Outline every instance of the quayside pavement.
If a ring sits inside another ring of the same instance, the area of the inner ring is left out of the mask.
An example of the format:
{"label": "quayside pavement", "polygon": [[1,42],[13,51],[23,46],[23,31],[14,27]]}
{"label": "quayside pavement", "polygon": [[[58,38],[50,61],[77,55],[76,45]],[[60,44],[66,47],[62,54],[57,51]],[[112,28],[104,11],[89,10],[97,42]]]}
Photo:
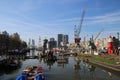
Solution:
{"label": "quayside pavement", "polygon": [[89,63],[97,65],[101,67],[103,67],[110,70],[115,71],[120,73],[120,56],[117,56],[113,54],[107,55],[109,54],[105,55],[98,55],[94,57],[99,57],[105,59],[111,60],[115,60],[116,62],[116,64],[111,64],[99,61],[97,61],[89,59]]}
{"label": "quayside pavement", "polygon": [[[102,67],[106,69],[114,71],[120,73],[120,56],[118,56],[113,54],[107,55],[109,54],[103,55],[105,54],[101,55],[88,55],[84,54],[86,55],[82,54],[79,56],[83,56],[87,58],[85,58],[86,60],[85,61],[91,64],[93,64],[97,66]],[[93,60],[92,61],[91,57],[101,58],[106,59],[110,60],[108,61],[115,60],[116,62],[116,64],[111,64],[99,61]]]}

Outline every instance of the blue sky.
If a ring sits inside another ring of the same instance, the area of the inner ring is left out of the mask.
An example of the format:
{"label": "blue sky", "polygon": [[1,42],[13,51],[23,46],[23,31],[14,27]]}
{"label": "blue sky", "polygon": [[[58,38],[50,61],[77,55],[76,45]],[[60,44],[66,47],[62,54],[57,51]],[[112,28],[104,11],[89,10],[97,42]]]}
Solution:
{"label": "blue sky", "polygon": [[74,25],[75,25],[79,26],[83,9],[86,8],[86,11],[84,19],[80,36],[81,36],[83,40],[84,35],[85,36],[89,38],[93,33],[94,37],[103,27],[104,31],[101,33],[100,37],[106,37],[111,34],[111,35],[115,35],[117,33],[115,32],[120,32],[120,4],[119,6],[120,0],[0,0],[0,31],[4,31],[5,30],[9,33],[11,34],[17,32],[20,34],[21,39],[27,41],[28,43],[29,38],[35,39],[37,41],[40,35],[42,39],[47,38],[54,37],[56,38],[58,33],[67,34],[68,34],[70,38],[70,42],[72,42],[74,37]]}

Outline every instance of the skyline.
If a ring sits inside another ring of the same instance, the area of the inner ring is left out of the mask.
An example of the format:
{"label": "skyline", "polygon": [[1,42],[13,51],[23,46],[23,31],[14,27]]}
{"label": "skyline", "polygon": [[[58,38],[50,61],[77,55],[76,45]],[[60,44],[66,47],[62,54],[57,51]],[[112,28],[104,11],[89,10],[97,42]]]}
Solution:
{"label": "skyline", "polygon": [[120,1],[118,0],[109,0],[109,2],[104,0],[62,0],[58,1],[54,0],[22,0],[18,1],[14,0],[1,0],[0,3],[0,31],[5,31],[5,30],[10,34],[17,32],[20,35],[21,39],[26,41],[27,43],[29,40],[29,38],[34,39],[38,42],[39,38],[40,35],[42,40],[43,39],[47,38],[48,40],[50,37],[54,37],[56,40],[57,34],[65,34],[69,35],[70,41],[71,42],[73,41],[74,37],[74,25],[75,25],[79,26],[83,9],[86,8],[86,12],[84,18],[82,26],[82,28],[80,36],[81,36],[83,40],[84,35],[85,36],[89,38],[93,33],[94,37],[101,29],[105,29],[104,30],[99,37],[106,37],[110,35],[114,35],[118,32],[120,32],[120,26],[119,28],[120,22],[120,7],[119,5]]}

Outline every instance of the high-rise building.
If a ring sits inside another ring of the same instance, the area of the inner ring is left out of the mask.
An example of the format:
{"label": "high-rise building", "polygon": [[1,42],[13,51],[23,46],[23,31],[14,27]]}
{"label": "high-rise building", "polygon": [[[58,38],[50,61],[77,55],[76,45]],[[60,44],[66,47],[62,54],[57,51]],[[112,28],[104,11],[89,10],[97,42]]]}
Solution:
{"label": "high-rise building", "polygon": [[61,46],[61,42],[63,41],[63,34],[58,34],[58,40],[57,45],[60,49]]}
{"label": "high-rise building", "polygon": [[35,47],[35,40],[34,39],[30,39],[29,37],[28,48],[34,49]]}
{"label": "high-rise building", "polygon": [[42,45],[41,42],[41,37],[39,36],[38,48],[39,47],[43,46]]}
{"label": "high-rise building", "polygon": [[1,33],[7,36],[9,36],[9,33],[6,31],[4,31]]}
{"label": "high-rise building", "polygon": [[50,38],[50,41],[54,41],[55,39],[54,38]]}
{"label": "high-rise building", "polygon": [[36,40],[32,39],[32,44],[33,48],[35,45],[35,41]]}
{"label": "high-rise building", "polygon": [[44,39],[43,46],[43,55],[45,52],[45,50],[47,50],[48,39]]}
{"label": "high-rise building", "polygon": [[29,38],[28,46],[30,49],[31,43],[31,39]]}
{"label": "high-rise building", "polygon": [[59,48],[62,47],[61,42],[65,44],[68,44],[69,43],[69,39],[68,35],[58,34],[58,46]]}
{"label": "high-rise building", "polygon": [[70,43],[68,41],[68,38],[69,40],[68,35],[63,35],[63,42],[66,44]]}
{"label": "high-rise building", "polygon": [[53,48],[56,48],[57,44],[57,40],[56,42],[54,38],[50,38],[50,41],[48,42],[48,46],[50,50],[53,50]]}

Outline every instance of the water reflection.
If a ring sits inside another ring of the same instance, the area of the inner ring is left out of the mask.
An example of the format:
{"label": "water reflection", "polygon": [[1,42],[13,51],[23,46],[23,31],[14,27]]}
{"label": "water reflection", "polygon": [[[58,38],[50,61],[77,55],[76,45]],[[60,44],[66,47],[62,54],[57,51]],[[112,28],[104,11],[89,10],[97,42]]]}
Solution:
{"label": "water reflection", "polygon": [[109,72],[108,73],[109,76],[105,79],[107,80],[111,80],[112,78],[112,74],[113,73]]}
{"label": "water reflection", "polygon": [[53,61],[47,61],[45,62],[47,65],[49,70],[51,70],[52,67],[55,62]]}
{"label": "water reflection", "polygon": [[90,65],[88,66],[88,70],[90,73],[90,80],[96,80],[95,67],[96,66]]}
{"label": "water reflection", "polygon": [[75,57],[74,59],[75,63],[73,67],[75,70],[79,70],[80,68],[81,58],[79,57]]}
{"label": "water reflection", "polygon": [[81,80],[81,76],[79,70],[80,72],[81,67],[80,69],[81,58],[79,57],[74,57],[74,59],[75,63],[73,67],[74,71],[74,79],[77,80]]}
{"label": "water reflection", "polygon": [[106,76],[106,80],[111,80],[113,78],[113,74],[110,72],[104,70],[102,71],[108,74],[108,76]]}
{"label": "water reflection", "polygon": [[[104,70],[103,70],[100,68],[94,65],[89,64],[85,62],[83,58],[79,57],[70,57],[66,58],[69,60],[65,63],[59,63],[55,61],[47,61],[46,59],[42,58],[30,59],[23,57],[22,58],[20,57],[19,59],[21,62],[20,66],[17,68],[10,69],[8,68],[3,68],[1,65],[0,70],[0,80],[15,80],[16,77],[20,74],[21,74],[22,70],[28,65],[41,66],[44,68],[44,73],[46,77],[46,80],[120,80],[120,78],[116,76],[112,73],[108,71]],[[32,52],[28,53],[29,56],[36,56],[38,52],[34,51],[30,51]]]}

